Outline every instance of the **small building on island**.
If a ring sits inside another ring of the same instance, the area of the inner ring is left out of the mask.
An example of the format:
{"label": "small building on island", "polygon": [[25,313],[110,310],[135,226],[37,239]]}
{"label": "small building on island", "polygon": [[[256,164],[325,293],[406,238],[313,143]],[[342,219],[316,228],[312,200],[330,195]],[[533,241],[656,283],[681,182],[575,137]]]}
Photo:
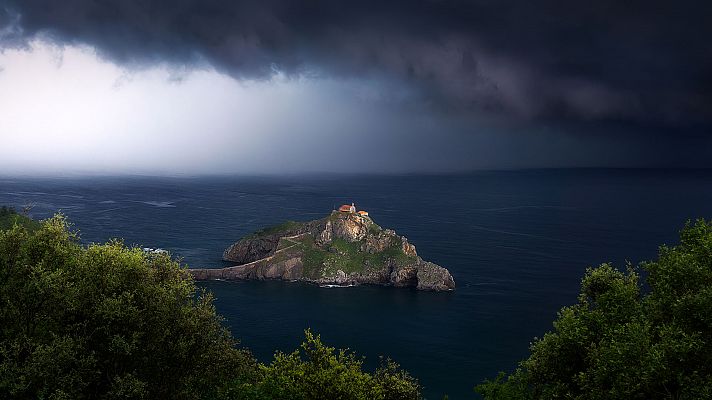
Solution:
{"label": "small building on island", "polygon": [[351,205],[343,205],[339,207],[339,211],[341,212],[350,213],[354,213],[356,212],[356,208],[353,202]]}
{"label": "small building on island", "polygon": [[338,209],[339,212],[346,213],[356,214],[361,217],[369,217],[369,213],[365,210],[361,210],[357,211],[354,203],[351,203],[351,205],[345,204],[340,206]]}

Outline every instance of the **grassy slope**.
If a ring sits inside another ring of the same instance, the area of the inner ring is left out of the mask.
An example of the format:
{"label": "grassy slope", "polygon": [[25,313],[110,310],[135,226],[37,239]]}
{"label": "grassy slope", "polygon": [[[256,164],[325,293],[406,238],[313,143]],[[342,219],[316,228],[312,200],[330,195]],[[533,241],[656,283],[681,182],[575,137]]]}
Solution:
{"label": "grassy slope", "polygon": [[[311,235],[306,235],[296,241],[281,239],[277,246],[277,251],[286,248],[297,242],[299,246],[293,250],[301,251],[304,268],[304,275],[311,278],[317,278],[333,274],[340,270],[349,273],[357,273],[366,271],[370,269],[381,269],[389,260],[393,260],[400,265],[404,265],[415,261],[415,257],[409,256],[403,253],[400,239],[384,251],[376,254],[371,254],[360,251],[360,243],[354,243],[341,239],[335,239],[328,247],[323,248],[316,245]],[[284,223],[259,230],[247,237],[253,238],[292,231],[301,227],[305,223],[293,221],[286,221]],[[280,261],[294,255],[292,250],[275,256],[274,262]],[[369,226],[369,234],[377,234],[383,229],[374,223]],[[332,213],[329,218],[334,219],[339,217],[339,213]]]}
{"label": "grassy slope", "polygon": [[305,223],[294,221],[286,221],[286,222],[259,230],[247,236],[247,238],[252,238],[271,235],[276,234],[282,232],[286,232],[301,227]]}
{"label": "grassy slope", "polygon": [[360,244],[351,242],[341,239],[336,239],[326,248],[318,247],[311,236],[307,236],[299,240],[303,254],[304,275],[308,277],[315,278],[334,274],[338,269],[348,273],[355,273],[362,272],[372,269],[379,269],[390,260],[394,260],[397,264],[404,265],[412,262],[416,259],[403,253],[400,242],[395,243],[383,252],[372,254],[360,251]]}

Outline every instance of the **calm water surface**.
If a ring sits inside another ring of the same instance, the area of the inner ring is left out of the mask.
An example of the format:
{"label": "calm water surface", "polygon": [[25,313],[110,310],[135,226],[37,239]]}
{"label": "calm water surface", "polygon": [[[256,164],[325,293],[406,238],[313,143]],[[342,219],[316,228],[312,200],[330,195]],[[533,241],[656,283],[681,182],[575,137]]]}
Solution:
{"label": "calm water surface", "polygon": [[678,231],[686,219],[701,217],[712,218],[712,170],[549,170],[543,171],[492,172],[447,176],[372,176],[261,178],[228,177],[212,178],[0,178],[0,203],[18,206],[33,203],[32,216],[43,219],[60,210],[70,217],[85,242],[102,242],[113,237],[123,237],[127,244],[166,248],[192,267],[213,267],[223,265],[220,259],[223,249],[248,232],[289,219],[308,220],[321,217],[340,204],[354,201],[359,208],[368,210],[375,221],[408,237],[422,257],[451,269],[459,289],[449,293],[427,293],[406,289],[371,287],[329,289],[303,284],[279,282],[208,282],[203,284],[216,294],[218,311],[225,316],[233,333],[262,360],[268,360],[275,348],[288,352],[299,345],[304,328],[311,327],[330,345],[350,348],[367,357],[369,366],[375,365],[379,355],[389,355],[422,380],[429,398],[438,399],[446,392],[452,399],[473,398],[472,386],[500,370],[510,370],[527,352],[529,341],[549,329],[559,307],[574,303],[584,269],[606,261],[621,266],[654,257],[658,244],[675,242]]}

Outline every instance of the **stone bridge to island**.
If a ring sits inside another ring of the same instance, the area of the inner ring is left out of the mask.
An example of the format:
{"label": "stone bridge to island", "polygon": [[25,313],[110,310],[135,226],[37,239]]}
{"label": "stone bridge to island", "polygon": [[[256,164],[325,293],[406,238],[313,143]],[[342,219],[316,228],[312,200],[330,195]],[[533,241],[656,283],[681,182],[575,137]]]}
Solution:
{"label": "stone bridge to island", "polygon": [[297,240],[309,234],[305,233],[281,238],[281,240],[288,241],[291,245],[278,249],[271,255],[249,263],[220,268],[194,268],[188,270],[195,280],[230,280],[261,279],[283,279],[292,276],[295,280],[301,275],[302,267],[300,256],[291,256],[288,251],[301,244]]}

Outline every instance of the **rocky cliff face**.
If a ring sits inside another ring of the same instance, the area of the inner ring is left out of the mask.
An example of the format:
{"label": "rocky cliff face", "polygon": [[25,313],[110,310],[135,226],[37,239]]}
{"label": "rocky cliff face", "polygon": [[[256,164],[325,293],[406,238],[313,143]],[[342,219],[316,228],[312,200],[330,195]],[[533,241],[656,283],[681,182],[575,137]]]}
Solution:
{"label": "rocky cliff face", "polygon": [[417,255],[415,247],[404,237],[397,235],[395,231],[381,228],[369,218],[352,213],[335,212],[328,217],[304,223],[291,222],[257,232],[242,239],[225,250],[223,258],[241,265],[218,269],[190,269],[195,279],[281,279],[306,281],[321,284],[347,285],[352,284],[378,284],[438,291],[451,290],[455,288],[454,280],[447,269],[425,261]]}
{"label": "rocky cliff face", "polygon": [[284,237],[307,233],[313,233],[321,231],[325,221],[323,219],[304,223],[289,221],[277,226],[269,228],[259,231],[247,236],[226,249],[223,254],[223,260],[244,264],[256,261],[272,255],[276,251],[280,240]]}

